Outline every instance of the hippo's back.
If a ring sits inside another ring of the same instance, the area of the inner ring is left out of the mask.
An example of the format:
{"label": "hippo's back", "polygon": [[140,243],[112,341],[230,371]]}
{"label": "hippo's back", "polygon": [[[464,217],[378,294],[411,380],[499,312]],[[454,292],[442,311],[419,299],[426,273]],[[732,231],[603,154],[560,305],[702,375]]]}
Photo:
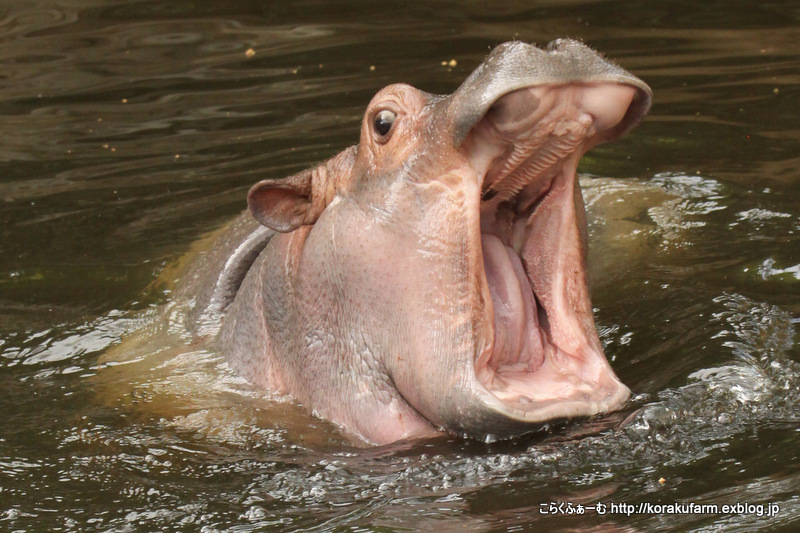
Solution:
{"label": "hippo's back", "polygon": [[195,253],[190,253],[185,272],[179,276],[175,292],[176,300],[190,303],[190,309],[186,317],[186,326],[191,334],[204,337],[215,335],[219,330],[221,320],[226,310],[233,301],[247,273],[268,243],[274,231],[258,224],[248,212],[244,212],[229,224],[207,236],[195,248]]}

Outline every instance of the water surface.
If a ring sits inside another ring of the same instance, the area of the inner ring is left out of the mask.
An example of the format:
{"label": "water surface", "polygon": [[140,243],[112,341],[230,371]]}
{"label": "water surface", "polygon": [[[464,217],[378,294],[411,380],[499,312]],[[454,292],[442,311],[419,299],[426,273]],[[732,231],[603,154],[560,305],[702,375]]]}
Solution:
{"label": "water surface", "polygon": [[[793,531],[800,522],[800,352],[796,332],[800,310],[800,5],[796,2],[646,2],[642,1],[444,2],[209,2],[6,0],[0,8],[0,527],[10,531],[517,531],[586,529],[630,531]],[[157,277],[198,239],[242,211],[247,188],[260,178],[287,176],[356,142],[362,110],[378,88],[400,80],[430,92],[450,93],[495,45],[512,38],[541,43],[566,36],[582,39],[651,84],[656,102],[644,124],[624,140],[592,151],[580,166],[590,220],[593,302],[605,350],[619,376],[637,394],[624,412],[511,442],[481,443],[451,438],[365,450],[298,407],[250,390],[213,352],[186,345],[178,332],[165,332],[170,343],[120,345],[120,338],[146,328],[170,294]],[[599,503],[777,504],[776,517],[747,513],[566,513]],[[571,506],[548,514],[550,501]]]}

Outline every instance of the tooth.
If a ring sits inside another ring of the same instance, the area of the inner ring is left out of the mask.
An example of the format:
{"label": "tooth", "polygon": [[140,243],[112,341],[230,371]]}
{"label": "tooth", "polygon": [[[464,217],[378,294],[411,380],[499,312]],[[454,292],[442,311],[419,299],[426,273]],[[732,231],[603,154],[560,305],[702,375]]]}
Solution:
{"label": "tooth", "polygon": [[[493,184],[491,189],[497,191],[501,201],[508,200],[513,197],[536,178],[552,167],[559,161],[574,151],[579,144],[584,140],[589,125],[583,121],[557,125],[564,133],[557,137],[549,137],[531,156],[530,144],[526,143],[516,146],[505,166],[513,168],[512,172]],[[526,165],[521,163],[527,161]]]}

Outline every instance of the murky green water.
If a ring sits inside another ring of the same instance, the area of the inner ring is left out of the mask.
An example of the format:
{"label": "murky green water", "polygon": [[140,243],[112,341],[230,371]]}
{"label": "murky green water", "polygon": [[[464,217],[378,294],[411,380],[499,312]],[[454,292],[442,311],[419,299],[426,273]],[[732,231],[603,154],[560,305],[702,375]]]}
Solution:
{"label": "murky green water", "polygon": [[[11,531],[515,531],[584,529],[630,531],[794,531],[800,523],[800,351],[796,334],[800,307],[800,3],[774,2],[459,2],[187,2],[88,0],[3,0],[0,14],[0,529]],[[146,325],[156,305],[169,301],[156,276],[197,239],[241,211],[247,187],[260,178],[286,176],[355,142],[362,110],[379,87],[400,80],[431,92],[451,92],[494,45],[513,38],[542,43],[564,36],[581,38],[651,84],[657,97],[649,119],[627,139],[591,152],[582,165],[591,226],[593,300],[603,343],[620,377],[638,394],[625,411],[601,421],[571,425],[546,435],[490,445],[445,438],[411,446],[363,450],[297,407],[255,394],[228,372],[218,355],[185,345],[177,334],[170,346],[134,348],[120,366],[119,338]],[[597,513],[596,504],[757,504],[775,517],[748,512],[664,513],[645,506]],[[564,513],[552,512],[548,503],[563,503]]]}

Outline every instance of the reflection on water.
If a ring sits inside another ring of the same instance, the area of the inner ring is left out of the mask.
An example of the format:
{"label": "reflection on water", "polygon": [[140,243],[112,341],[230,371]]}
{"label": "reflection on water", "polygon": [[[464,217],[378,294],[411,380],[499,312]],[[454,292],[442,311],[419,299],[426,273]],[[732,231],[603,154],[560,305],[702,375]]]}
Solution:
{"label": "reflection on water", "polygon": [[[800,161],[797,156],[799,7],[785,2],[699,4],[688,12],[684,3],[608,2],[404,3],[401,9],[367,2],[327,3],[97,1],[10,1],[0,6],[0,115],[0,383],[0,528],[11,530],[114,531],[391,531],[407,529],[453,531],[613,530],[632,531],[789,530],[800,521],[797,429],[800,424],[800,353],[795,335],[800,311]],[[591,152],[581,167],[590,223],[593,296],[602,340],[618,374],[637,394],[626,410],[604,419],[571,424],[548,433],[491,445],[448,438],[364,450],[293,403],[252,390],[212,350],[193,344],[155,318],[170,297],[155,278],[194,241],[238,213],[248,186],[260,178],[285,176],[355,142],[362,109],[379,87],[401,80],[432,92],[450,92],[494,44],[514,38],[543,43],[560,36],[581,37],[647,81],[657,95],[651,116],[630,139]],[[603,502],[776,503],[779,515],[559,515],[540,512],[551,500],[587,505]]]}

